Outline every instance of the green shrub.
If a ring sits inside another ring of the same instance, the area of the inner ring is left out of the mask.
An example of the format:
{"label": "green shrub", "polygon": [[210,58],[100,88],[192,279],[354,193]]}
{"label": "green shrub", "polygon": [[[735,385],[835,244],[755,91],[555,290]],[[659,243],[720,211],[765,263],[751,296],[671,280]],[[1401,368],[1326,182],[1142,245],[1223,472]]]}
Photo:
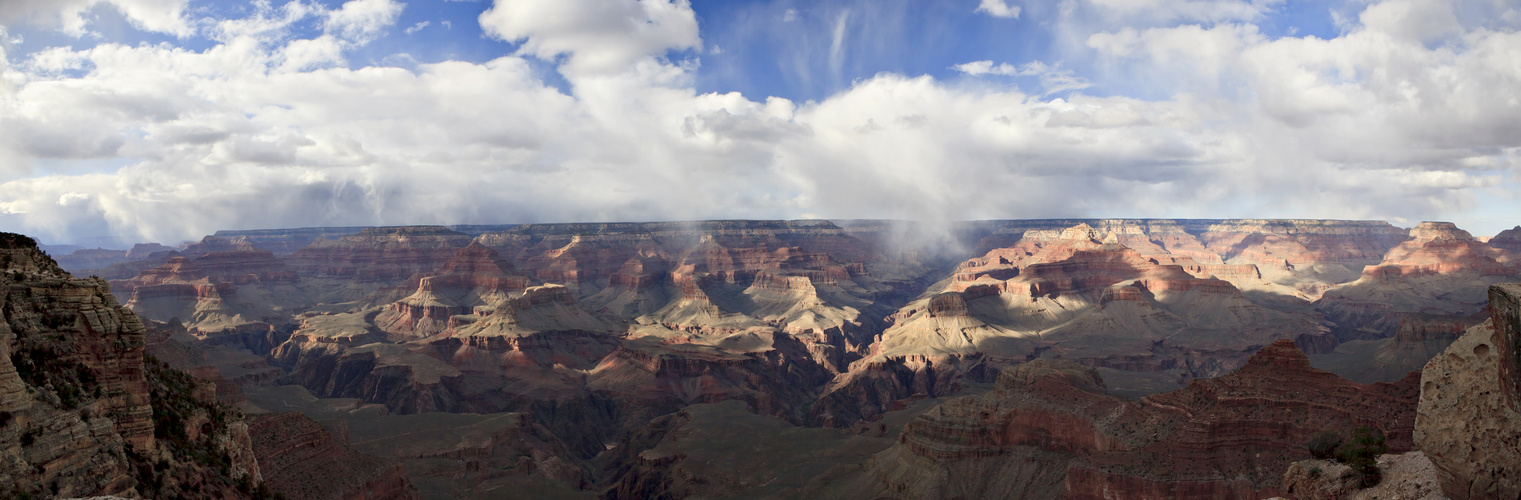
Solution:
{"label": "green shrub", "polygon": [[1336,450],[1336,455],[1339,460],[1348,464],[1360,477],[1361,487],[1369,487],[1378,484],[1382,478],[1377,465],[1377,458],[1387,452],[1386,438],[1382,431],[1376,428],[1363,426],[1354,430],[1350,440],[1340,445]]}
{"label": "green shrub", "polygon": [[1308,449],[1312,456],[1318,459],[1329,459],[1335,457],[1338,447],[1344,442],[1344,437],[1341,433],[1334,431],[1323,431],[1313,435],[1307,444]]}

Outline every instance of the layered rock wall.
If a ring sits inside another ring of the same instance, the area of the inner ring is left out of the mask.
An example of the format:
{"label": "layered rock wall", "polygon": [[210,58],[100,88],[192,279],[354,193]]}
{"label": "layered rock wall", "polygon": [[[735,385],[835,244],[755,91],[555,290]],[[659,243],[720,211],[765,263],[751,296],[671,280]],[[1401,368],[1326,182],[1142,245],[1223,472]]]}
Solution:
{"label": "layered rock wall", "polygon": [[348,448],[315,422],[300,413],[253,416],[249,430],[254,437],[253,445],[265,483],[271,491],[292,498],[319,500],[346,500],[353,499],[376,500],[397,500],[421,498],[396,464],[387,460],[358,453]]}
{"label": "layered rock wall", "polygon": [[[1183,498],[1211,499],[1224,498],[1256,499],[1283,493],[1281,479],[1291,462],[1309,457],[1303,445],[1310,435],[1324,429],[1348,430],[1366,424],[1388,433],[1391,451],[1408,451],[1416,401],[1416,380],[1413,376],[1397,384],[1355,384],[1309,366],[1307,357],[1288,340],[1280,340],[1256,353],[1243,368],[1220,378],[1197,380],[1185,389],[1129,402],[1105,394],[1105,385],[1095,371],[1067,360],[1036,360],[1002,371],[995,389],[983,396],[956,398],[922,415],[906,426],[896,447],[875,457],[867,473],[877,478],[873,493],[895,498],[912,497],[905,492],[955,492],[971,498],[1020,498],[1019,490],[966,489],[953,483],[963,480],[952,474],[965,470],[1016,470],[1009,465],[1046,453],[1041,473],[1021,472],[1022,477],[1041,478],[1041,488],[1057,488],[1063,498],[1094,499]],[[968,484],[998,484],[987,478],[977,478]],[[929,499],[953,495],[929,494]]]}

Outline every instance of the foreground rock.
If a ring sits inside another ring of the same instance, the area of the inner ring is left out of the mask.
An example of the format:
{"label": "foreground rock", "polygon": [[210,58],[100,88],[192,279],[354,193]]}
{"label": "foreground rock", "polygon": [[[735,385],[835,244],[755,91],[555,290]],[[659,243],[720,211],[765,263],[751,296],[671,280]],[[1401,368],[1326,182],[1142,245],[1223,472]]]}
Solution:
{"label": "foreground rock", "polygon": [[1442,488],[1446,495],[1455,499],[1484,498],[1516,498],[1521,495],[1521,391],[1521,294],[1521,285],[1503,284],[1489,288],[1491,320],[1469,330],[1443,353],[1430,361],[1423,372],[1420,403],[1415,432],[1416,445],[1427,454],[1442,476]]}
{"label": "foreground rock", "polygon": [[1379,457],[1377,463],[1382,479],[1377,485],[1364,489],[1359,487],[1360,479],[1348,465],[1326,460],[1309,460],[1294,462],[1284,476],[1284,489],[1289,497],[1298,500],[1445,500],[1449,498],[1442,494],[1437,470],[1421,451],[1413,451],[1402,454],[1387,454]]}
{"label": "foreground rock", "polygon": [[38,250],[31,238],[0,232],[0,497],[69,497],[107,495],[154,498],[184,496],[252,499],[260,479],[245,424],[236,410],[217,404],[215,387],[144,356],[145,327],[134,314],[118,305],[103,279],[74,279]]}

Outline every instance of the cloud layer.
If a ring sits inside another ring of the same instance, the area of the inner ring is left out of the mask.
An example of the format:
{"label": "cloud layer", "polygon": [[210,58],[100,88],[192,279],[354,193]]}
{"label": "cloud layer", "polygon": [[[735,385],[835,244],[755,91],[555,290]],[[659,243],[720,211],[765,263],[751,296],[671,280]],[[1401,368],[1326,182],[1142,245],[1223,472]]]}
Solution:
{"label": "cloud layer", "polygon": [[[263,4],[238,18],[190,20],[185,1],[10,3],[0,13],[5,26],[42,26],[88,38],[87,9],[116,8],[139,29],[210,40],[203,50],[171,43],[52,48],[28,52],[0,43],[0,229],[36,234],[55,242],[108,234],[124,241],[177,242],[219,229],[329,225],[796,217],[952,219],[1094,216],[1384,218],[1409,225],[1425,219],[1454,219],[1481,234],[1516,224],[1521,163],[1521,14],[1501,1],[1392,0],[1361,4],[1336,38],[1269,36],[1256,24],[1282,2],[1084,0],[1046,20],[1079,42],[1043,61],[947,61],[964,75],[949,79],[888,73],[855,82],[819,102],[694,90],[704,47],[698,17],[685,0],[498,0],[478,18],[484,34],[514,44],[499,57],[481,63],[449,61],[404,68],[351,61],[354,52],[385,36],[407,36],[397,17],[407,7],[390,0],[355,0],[331,9],[312,3]],[[1010,2],[983,2],[974,8],[1012,23],[1020,10]],[[829,33],[835,53],[851,50],[848,29]],[[1116,21],[1141,10],[1154,17],[1141,24]]]}

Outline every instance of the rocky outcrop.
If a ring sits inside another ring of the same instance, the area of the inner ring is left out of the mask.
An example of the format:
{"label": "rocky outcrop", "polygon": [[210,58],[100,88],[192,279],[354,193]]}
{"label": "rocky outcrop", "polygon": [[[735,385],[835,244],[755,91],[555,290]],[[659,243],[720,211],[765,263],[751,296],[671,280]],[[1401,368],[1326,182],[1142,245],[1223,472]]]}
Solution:
{"label": "rocky outcrop", "polygon": [[1386,454],[1378,457],[1376,465],[1380,472],[1381,480],[1377,485],[1367,488],[1361,486],[1362,478],[1347,465],[1329,460],[1306,460],[1293,463],[1285,474],[1283,482],[1286,495],[1297,500],[1448,500],[1442,493],[1438,476],[1435,468],[1421,451],[1412,451],[1402,454]]}
{"label": "rocky outcrop", "polygon": [[1439,472],[1444,493],[1453,499],[1521,497],[1521,421],[1521,407],[1518,403],[1518,369],[1521,365],[1521,285],[1501,284],[1489,288],[1491,320],[1470,329],[1442,354],[1432,359],[1423,370],[1420,403],[1415,432],[1416,445],[1428,456]]}
{"label": "rocky outcrop", "polygon": [[29,237],[0,232],[0,464],[0,495],[92,496],[111,495],[163,497],[192,494],[246,499],[259,479],[244,424],[230,409],[217,404],[214,387],[144,357],[145,327],[133,313],[118,306],[104,279],[74,279],[39,251]]}
{"label": "rocky outcrop", "polygon": [[1291,462],[1309,457],[1303,442],[1319,430],[1373,426],[1388,433],[1391,450],[1409,450],[1416,397],[1415,376],[1396,384],[1358,385],[1309,366],[1307,357],[1288,340],[1280,340],[1256,353],[1243,368],[1219,378],[1196,380],[1185,389],[1129,402],[1104,394],[1105,385],[1095,371],[1069,361],[1035,360],[1001,372],[996,388],[984,396],[958,398],[931,410],[905,427],[897,446],[873,458],[866,473],[878,479],[872,494],[898,498],[1018,498],[1027,495],[1073,498],[1260,498],[1282,493],[1282,479]]}
{"label": "rocky outcrop", "polygon": [[440,333],[450,328],[454,316],[475,314],[479,316],[489,314],[516,296],[524,296],[529,283],[528,277],[515,274],[513,266],[501,258],[495,251],[476,242],[472,242],[441,267],[436,274],[420,278],[413,294],[401,300],[388,304],[375,320],[376,326],[385,331],[411,337],[426,337]]}
{"label": "rocky outcrop", "polygon": [[253,446],[265,483],[271,492],[294,498],[321,500],[363,499],[368,500],[421,498],[402,472],[398,464],[382,458],[361,454],[350,449],[315,422],[300,413],[254,415],[250,419],[250,432],[253,437]]}

